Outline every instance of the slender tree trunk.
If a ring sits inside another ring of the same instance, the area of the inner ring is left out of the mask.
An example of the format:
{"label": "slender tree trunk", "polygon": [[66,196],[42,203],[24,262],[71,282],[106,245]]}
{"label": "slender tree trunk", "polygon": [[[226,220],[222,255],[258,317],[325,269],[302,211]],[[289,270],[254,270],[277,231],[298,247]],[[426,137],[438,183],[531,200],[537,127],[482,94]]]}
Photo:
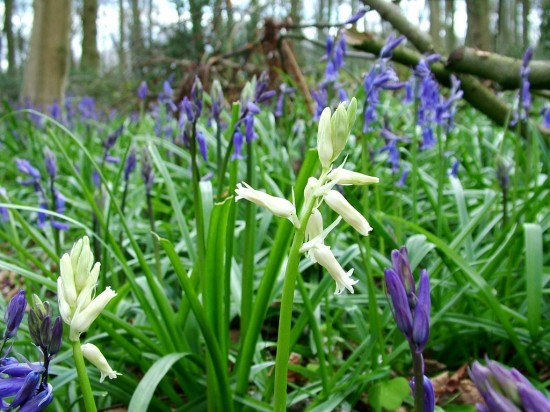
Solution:
{"label": "slender tree trunk", "polygon": [[540,28],[540,36],[538,44],[538,48],[542,53],[545,58],[550,59],[550,0],[542,0],[542,12]]}
{"label": "slender tree trunk", "polygon": [[145,49],[144,44],[143,38],[143,34],[140,11],[139,7],[138,0],[131,0],[132,18],[131,31],[130,48],[131,52],[132,70],[135,72],[139,72],[139,58],[143,53]]}
{"label": "slender tree trunk", "polygon": [[35,0],[34,5],[34,17],[28,56],[25,66],[22,90],[20,96],[21,100],[28,99],[33,103],[40,106],[52,103],[55,99],[62,103],[66,86],[69,62],[70,48],[69,40],[71,20],[71,0]]}
{"label": "slender tree trunk", "polygon": [[248,24],[248,36],[247,41],[253,41],[255,37],[259,20],[259,0],[250,0],[250,20]]}
{"label": "slender tree trunk", "polygon": [[[325,17],[326,0],[319,0],[318,18],[317,21],[322,22],[326,22]],[[322,29],[318,28],[317,31],[317,36],[318,40],[323,40],[323,33]]]}
{"label": "slender tree trunk", "polygon": [[147,35],[148,33],[147,40],[147,44],[149,48],[152,48],[153,44],[153,0],[149,0],[148,2],[147,19]]}
{"label": "slender tree trunk", "polygon": [[97,24],[98,4],[97,0],[83,0],[82,17],[83,34],[82,41],[82,45],[81,70],[91,73],[96,73],[99,68],[99,53],[97,45]]}
{"label": "slender tree trunk", "polygon": [[498,31],[496,36],[495,51],[503,54],[507,54],[511,51],[510,47],[513,43],[513,23],[513,15],[511,7],[512,5],[509,0],[499,0],[498,5]]}
{"label": "slender tree trunk", "polygon": [[301,15],[302,5],[300,0],[291,0],[290,5],[291,5],[290,14],[292,20],[295,24],[299,24],[301,20]]}
{"label": "slender tree trunk", "polygon": [[441,31],[441,17],[440,0],[428,0],[429,11],[430,31],[430,35],[432,39],[435,50],[441,50],[442,46]]}
{"label": "slender tree trunk", "polygon": [[530,0],[522,0],[522,31],[523,49],[525,49],[530,46],[529,45],[529,32],[530,26],[529,22],[530,6]]}
{"label": "slender tree trunk", "polygon": [[222,0],[214,0],[214,4],[213,8],[214,12],[213,19],[213,32],[217,39],[222,39],[225,37],[223,32],[222,17]]}
{"label": "slender tree trunk", "polygon": [[125,73],[127,65],[126,64],[126,55],[125,48],[126,42],[125,23],[124,0],[118,0],[119,12],[119,34],[118,53],[119,65],[121,73]]}
{"label": "slender tree trunk", "polygon": [[204,49],[204,37],[202,27],[202,18],[203,14],[202,9],[203,4],[202,0],[189,0],[190,9],[192,26],[192,31],[194,43],[195,53],[195,57],[199,60],[203,53]]}
{"label": "slender tree trunk", "polygon": [[5,11],[5,15],[4,24],[3,30],[6,36],[7,50],[8,70],[8,74],[12,75],[16,72],[15,49],[15,42],[13,28],[12,19],[14,8],[14,0],[4,0]]}
{"label": "slender tree trunk", "polygon": [[454,49],[456,45],[455,26],[454,13],[455,15],[455,4],[454,0],[445,0],[445,28],[446,26],[445,36],[446,50],[448,54]]}
{"label": "slender tree trunk", "polygon": [[489,51],[492,50],[490,33],[489,28],[489,0],[466,0],[468,24],[467,31],[466,44],[470,46]]}

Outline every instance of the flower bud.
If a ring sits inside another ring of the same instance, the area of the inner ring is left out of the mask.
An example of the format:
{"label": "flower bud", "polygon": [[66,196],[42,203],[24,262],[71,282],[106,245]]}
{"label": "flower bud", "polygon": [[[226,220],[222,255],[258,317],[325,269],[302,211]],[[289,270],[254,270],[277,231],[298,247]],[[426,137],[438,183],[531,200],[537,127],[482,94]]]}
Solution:
{"label": "flower bud", "polygon": [[99,349],[93,344],[88,343],[81,345],[81,349],[83,354],[86,359],[99,369],[101,375],[100,379],[100,383],[104,381],[105,377],[109,377],[111,379],[117,378],[117,376],[122,374],[114,371],[108,363],[106,359]]}
{"label": "flower bud", "polygon": [[323,220],[322,215],[317,208],[313,209],[307,224],[306,231],[306,242],[316,237],[321,235],[323,232]]}
{"label": "flower bud", "polygon": [[256,190],[249,186],[246,182],[237,183],[237,187],[235,191],[237,195],[235,199],[237,201],[241,199],[246,199],[258,205],[266,208],[276,216],[283,217],[289,219],[297,229],[300,227],[300,223],[297,217],[294,205],[289,201],[285,199],[269,195],[267,193]]}
{"label": "flower bud", "polygon": [[346,200],[344,196],[335,190],[330,190],[324,195],[324,199],[328,206],[336,212],[349,224],[363,236],[367,236],[372,229],[372,228],[364,217]]}
{"label": "flower bud", "polygon": [[331,122],[331,111],[328,107],[323,110],[319,122],[317,140],[317,148],[320,161],[323,169],[328,169],[332,163],[333,155],[332,131]]}
{"label": "flower bud", "polygon": [[333,169],[328,175],[328,178],[334,181],[335,184],[344,185],[368,185],[379,182],[379,178],[370,176],[360,173],[341,168]]}
{"label": "flower bud", "polygon": [[430,297],[430,286],[427,272],[424,268],[421,272],[420,277],[417,300],[414,314],[412,338],[416,346],[416,352],[421,353],[426,345],[429,335],[429,327],[431,302]]}
{"label": "flower bud", "polygon": [[321,244],[314,247],[311,250],[314,260],[326,269],[336,282],[336,287],[335,294],[341,294],[346,288],[350,293],[354,293],[353,285],[359,282],[351,278],[354,268],[347,272],[346,273],[334,256],[329,247]]}
{"label": "flower bud", "polygon": [[412,335],[412,314],[409,305],[408,299],[403,285],[399,277],[393,269],[385,269],[384,271],[387,290],[392,302],[394,318],[401,332],[409,339]]}
{"label": "flower bud", "polygon": [[25,296],[25,292],[20,289],[12,298],[8,304],[6,310],[4,314],[4,320],[6,327],[4,332],[3,339],[6,340],[12,338],[17,332],[19,326],[24,316],[25,311],[27,303]]}
{"label": "flower bud", "polygon": [[347,110],[346,112],[345,103],[340,103],[340,104],[332,116],[331,121],[331,128],[332,148],[333,152],[331,161],[334,161],[340,154],[344,148],[347,142],[349,134],[348,119]]}
{"label": "flower bud", "polygon": [[72,320],[70,323],[70,339],[74,341],[78,340],[81,333],[87,331],[93,322],[99,315],[112,298],[116,297],[116,293],[108,286],[101,294],[94,299],[84,308],[77,307]]}
{"label": "flower bud", "polygon": [[357,98],[353,97],[350,102],[348,106],[346,111],[348,122],[348,136],[351,132],[356,119],[357,107]]}

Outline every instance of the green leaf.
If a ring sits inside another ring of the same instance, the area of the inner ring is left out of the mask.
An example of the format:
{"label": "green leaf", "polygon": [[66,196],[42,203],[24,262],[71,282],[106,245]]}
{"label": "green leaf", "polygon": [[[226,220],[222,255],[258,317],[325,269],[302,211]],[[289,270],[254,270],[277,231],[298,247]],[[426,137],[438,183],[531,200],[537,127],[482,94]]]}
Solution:
{"label": "green leaf", "polygon": [[372,406],[374,410],[381,412],[382,408],[393,411],[400,407],[405,399],[410,393],[410,389],[408,381],[404,377],[399,377],[388,381],[379,383],[373,386],[369,391],[368,397],[370,406]]}
{"label": "green leaf", "polygon": [[171,369],[172,365],[184,357],[190,355],[187,353],[172,353],[161,358],[154,363],[144,376],[138,385],[131,399],[128,410],[135,412],[147,411],[155,390],[158,385],[167,372]]}
{"label": "green leaf", "polygon": [[526,264],[525,271],[527,299],[527,316],[529,333],[534,340],[539,332],[541,317],[542,300],[543,274],[543,243],[541,226],[537,224],[530,224],[526,223],[524,226],[525,246]]}

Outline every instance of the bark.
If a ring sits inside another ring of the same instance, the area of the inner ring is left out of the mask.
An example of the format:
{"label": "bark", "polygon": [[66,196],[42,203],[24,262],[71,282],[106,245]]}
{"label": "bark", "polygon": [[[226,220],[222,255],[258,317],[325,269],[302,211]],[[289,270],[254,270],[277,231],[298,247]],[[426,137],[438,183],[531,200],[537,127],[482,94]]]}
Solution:
{"label": "bark", "polygon": [[126,47],[125,49],[126,42],[125,23],[124,0],[119,0],[118,4],[119,8],[119,42],[117,50],[118,51],[118,55],[120,71],[123,73],[126,71]]}
{"label": "bark", "polygon": [[522,0],[522,30],[523,48],[524,50],[528,48],[529,46],[529,26],[530,28],[529,22],[530,4],[530,0]]}
{"label": "bark", "polygon": [[138,0],[131,0],[132,18],[131,31],[130,48],[131,52],[132,68],[134,72],[138,72],[139,68],[139,56],[142,56],[143,52],[145,49],[143,38],[143,34],[140,11],[139,7]]}
{"label": "bark", "polygon": [[439,50],[442,48],[441,33],[441,17],[440,0],[428,0],[429,10],[430,31],[430,35],[434,43],[434,48]]}
{"label": "bark", "polygon": [[300,0],[291,0],[290,5],[291,3],[290,15],[294,24],[299,24],[301,20],[301,12],[302,6]]}
{"label": "bark", "polygon": [[445,0],[445,25],[446,29],[445,34],[446,52],[447,50],[449,52],[454,49],[456,45],[456,38],[454,30],[455,30],[455,22],[454,18],[455,10],[455,4],[454,0]]}
{"label": "bark", "polygon": [[190,9],[192,26],[192,30],[195,52],[195,57],[199,60],[203,53],[204,49],[204,39],[202,27],[202,0],[189,0]]}
{"label": "bark", "polygon": [[[509,118],[510,107],[495,96],[491,90],[481,84],[478,80],[471,76],[462,74],[456,74],[461,81],[461,88],[464,93],[464,99],[477,109],[499,125],[504,125]],[[371,36],[363,35],[359,33],[348,32],[350,42],[356,49],[378,55],[384,44],[382,40],[376,39]],[[411,49],[403,47],[399,47],[393,51],[392,60],[401,64],[408,66],[416,66],[423,55]],[[450,73],[441,62],[430,65],[431,70],[438,82],[447,87],[450,85]]]}
{"label": "bark", "polygon": [[92,73],[96,73],[99,68],[99,53],[97,45],[97,24],[98,4],[97,0],[83,0],[82,17],[82,25],[83,29],[82,46],[81,70]]}
{"label": "bark", "polygon": [[51,103],[56,99],[62,103],[66,86],[70,52],[70,44],[69,40],[71,21],[71,0],[42,0],[34,2],[34,17],[29,51],[24,73],[22,90],[20,96],[21,100],[29,99],[34,104],[42,107]]}
{"label": "bark", "polygon": [[466,44],[469,46],[488,51],[492,50],[491,45],[491,39],[489,27],[489,0],[466,0],[467,14],[468,22],[466,40]]}
{"label": "bark", "polygon": [[538,44],[538,48],[545,57],[550,57],[550,0],[542,0],[542,12],[540,28],[540,36]]}
{"label": "bark", "polygon": [[223,32],[222,19],[222,0],[214,0],[214,4],[213,8],[214,12],[213,19],[213,32],[217,39],[223,39],[225,36]]}
{"label": "bark", "polygon": [[513,44],[513,17],[510,0],[499,0],[498,5],[498,28],[495,45],[495,51],[502,54],[509,54],[511,45]]}
{"label": "bark", "polygon": [[12,19],[14,7],[14,0],[4,0],[5,12],[4,25],[3,30],[6,36],[7,50],[8,74],[12,75],[16,72],[15,49],[15,41],[13,29]]}
{"label": "bark", "polygon": [[407,38],[416,48],[422,52],[434,51],[434,48],[432,40],[428,34],[419,30],[416,26],[409,22],[398,7],[392,3],[384,0],[363,0],[363,3],[368,6],[377,11],[383,20],[387,21],[397,30],[407,37]]}
{"label": "bark", "polygon": [[[519,88],[520,83],[519,74],[521,64],[521,60],[493,53],[485,52],[470,48],[460,47],[452,52],[447,61],[447,68],[453,71],[470,74],[497,82],[504,89],[514,89]],[[530,69],[529,80],[531,85],[531,89],[550,89],[550,62],[538,60],[530,61],[529,67]]]}
{"label": "bark", "polygon": [[[432,50],[432,42],[429,36],[422,32],[409,22],[396,5],[382,0],[362,0],[366,4],[375,10],[398,31],[402,33],[420,52],[418,53],[400,46],[394,51],[392,59],[406,65],[412,66],[416,65],[421,57],[421,53],[427,53]],[[474,107],[496,123],[503,126],[507,126],[510,118],[511,108],[473,76],[465,74],[456,74],[461,82],[461,88],[464,93],[464,99]],[[383,41],[377,41],[370,36],[363,35],[363,38],[355,42],[354,46],[360,50],[366,51],[378,55],[383,45]],[[431,70],[442,85],[449,86],[451,71],[446,70],[442,62],[431,65]],[[546,140],[550,142],[550,135],[545,135]],[[349,38],[353,37],[352,32],[348,32]],[[360,33],[355,35],[360,37]]]}

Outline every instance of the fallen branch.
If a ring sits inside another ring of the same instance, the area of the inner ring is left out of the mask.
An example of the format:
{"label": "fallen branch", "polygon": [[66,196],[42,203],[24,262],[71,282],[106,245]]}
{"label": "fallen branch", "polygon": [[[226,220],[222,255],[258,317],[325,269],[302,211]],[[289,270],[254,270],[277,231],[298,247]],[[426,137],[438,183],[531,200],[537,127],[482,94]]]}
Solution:
{"label": "fallen branch", "polygon": [[[475,49],[464,47],[459,47],[450,54],[445,66],[454,72],[466,73],[497,82],[504,89],[517,89],[520,85],[519,73],[521,65],[521,60],[497,54]],[[529,65],[530,71],[529,78],[531,89],[550,89],[550,62],[540,61],[531,61]]]}
{"label": "fallen branch", "polygon": [[[433,43],[430,36],[426,33],[421,31],[404,16],[398,6],[391,2],[383,0],[362,0],[365,5],[378,12],[382,18],[390,23],[395,29],[406,37],[409,41],[420,53],[405,49],[402,45],[393,52],[392,60],[408,65],[416,65],[421,57],[421,53],[427,53],[434,52]],[[496,96],[489,88],[485,86],[476,78],[469,74],[455,73],[461,82],[461,88],[464,93],[464,99],[469,102],[472,106],[499,125],[509,128],[510,115],[512,108]],[[354,35],[358,39],[353,46],[357,49],[377,54],[379,53],[383,43],[369,35],[365,35],[361,38],[361,33],[349,31],[350,35]],[[441,63],[435,63],[429,67],[439,82],[445,86],[449,86],[451,72]],[[550,135],[539,127],[540,131],[544,133],[545,140],[550,144]],[[522,126],[523,135],[528,128]]]}
{"label": "fallen branch", "polygon": [[[464,98],[474,107],[499,125],[505,125],[509,119],[510,107],[496,96],[490,89],[485,86],[472,76],[458,74],[457,76],[461,81],[461,87],[464,93]],[[378,55],[384,44],[383,40],[377,39],[372,36],[357,32],[352,31],[348,31],[347,35],[348,43],[352,45],[356,49]],[[416,66],[423,55],[411,49],[401,46],[393,51],[392,60],[407,66]],[[430,66],[431,70],[438,82],[447,87],[450,85],[450,76],[452,73],[446,69],[442,63],[435,63]]]}

